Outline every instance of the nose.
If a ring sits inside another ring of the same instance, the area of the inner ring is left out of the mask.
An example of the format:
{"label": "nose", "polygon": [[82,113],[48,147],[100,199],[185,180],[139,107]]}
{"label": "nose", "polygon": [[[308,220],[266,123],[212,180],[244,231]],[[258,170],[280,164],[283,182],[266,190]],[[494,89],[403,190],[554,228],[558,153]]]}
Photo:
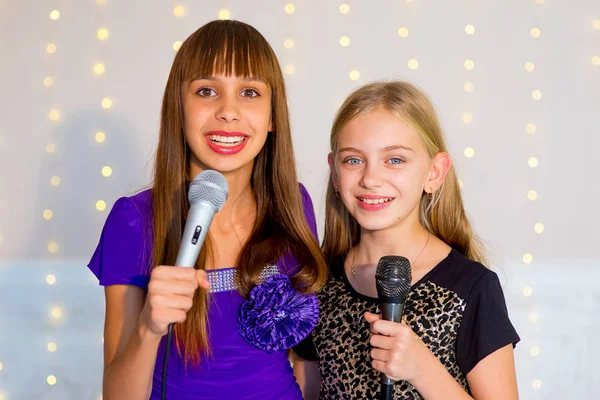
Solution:
{"label": "nose", "polygon": [[236,101],[236,99],[232,96],[227,94],[220,97],[218,107],[216,111],[215,117],[219,120],[223,122],[229,123],[240,120],[240,116]]}
{"label": "nose", "polygon": [[366,189],[374,189],[382,187],[382,174],[378,172],[378,168],[376,164],[369,164],[367,163],[363,170],[363,174],[361,178],[360,185]]}

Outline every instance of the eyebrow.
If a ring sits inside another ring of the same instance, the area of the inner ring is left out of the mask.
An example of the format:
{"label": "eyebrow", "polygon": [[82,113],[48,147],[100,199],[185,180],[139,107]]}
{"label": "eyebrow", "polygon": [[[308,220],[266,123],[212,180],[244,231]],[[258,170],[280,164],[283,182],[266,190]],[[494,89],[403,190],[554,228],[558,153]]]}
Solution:
{"label": "eyebrow", "polygon": [[[415,151],[409,147],[400,145],[394,145],[392,146],[388,146],[380,150],[380,152],[387,152],[395,150],[398,150]],[[360,150],[352,147],[345,147],[340,149],[339,148],[339,153],[346,152],[361,152]]]}

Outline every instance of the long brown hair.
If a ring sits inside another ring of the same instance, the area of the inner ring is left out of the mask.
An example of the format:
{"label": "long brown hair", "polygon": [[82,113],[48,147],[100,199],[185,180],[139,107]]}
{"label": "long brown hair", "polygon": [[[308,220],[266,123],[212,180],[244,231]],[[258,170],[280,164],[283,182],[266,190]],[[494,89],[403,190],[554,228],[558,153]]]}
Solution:
{"label": "long brown hair", "polygon": [[[422,91],[407,82],[394,81],[392,82],[379,82],[368,84],[354,91],[341,106],[337,114],[331,130],[330,145],[334,158],[338,149],[338,139],[341,132],[349,122],[360,116],[380,109],[384,109],[415,128],[423,142],[431,159],[439,152],[447,152],[442,129],[432,103]],[[451,167],[442,185],[434,194],[433,198],[429,199],[424,191],[419,204],[419,218],[421,225],[442,240],[473,260],[486,263],[482,245],[478,238],[474,236],[470,222],[465,212],[455,169]],[[335,189],[330,174],[326,198],[326,215],[323,248],[328,263],[339,262],[360,240],[360,226],[348,211],[341,200],[335,193]]]}
{"label": "long brown hair", "polygon": [[[258,283],[260,273],[264,266],[275,263],[285,252],[292,250],[299,264],[298,271],[291,279],[296,288],[305,293],[315,292],[323,286],[327,273],[324,257],[306,221],[295,166],[284,81],[275,53],[262,35],[253,27],[238,21],[225,20],[209,22],[187,38],[180,48],[174,60],[166,86],[162,106],[159,143],[156,154],[153,189],[153,265],[174,265],[189,206],[187,198],[190,152],[184,136],[184,115],[182,103],[182,85],[199,76],[222,74],[263,79],[272,90],[272,132],[268,134],[266,142],[254,161],[251,183],[257,206],[255,225],[239,256],[237,269],[238,290],[243,297]],[[198,290],[185,322],[175,326],[178,349],[183,352],[186,365],[190,361],[195,365],[199,364],[201,352],[209,353],[208,330],[208,293]],[[208,234],[195,268],[204,269],[211,252],[211,238]]]}

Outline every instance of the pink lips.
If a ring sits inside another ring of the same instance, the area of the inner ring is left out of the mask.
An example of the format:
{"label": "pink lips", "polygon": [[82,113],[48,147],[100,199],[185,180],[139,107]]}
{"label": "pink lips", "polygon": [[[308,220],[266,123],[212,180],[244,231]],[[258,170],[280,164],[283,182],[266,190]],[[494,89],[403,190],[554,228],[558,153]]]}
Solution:
{"label": "pink lips", "polygon": [[[211,131],[205,135],[208,146],[215,152],[219,154],[226,155],[231,155],[239,153],[245,146],[248,141],[248,135],[240,132],[216,131]],[[228,145],[221,145],[210,140],[210,136],[233,137],[242,137],[245,139],[239,144],[234,146]]]}
{"label": "pink lips", "polygon": [[[394,201],[393,197],[384,196],[376,195],[371,195],[365,194],[367,195],[361,195],[355,198],[360,208],[367,211],[377,211],[382,209],[390,205]],[[365,202],[360,200],[361,198],[370,200],[387,199],[391,199],[381,203],[373,204],[369,204]]]}

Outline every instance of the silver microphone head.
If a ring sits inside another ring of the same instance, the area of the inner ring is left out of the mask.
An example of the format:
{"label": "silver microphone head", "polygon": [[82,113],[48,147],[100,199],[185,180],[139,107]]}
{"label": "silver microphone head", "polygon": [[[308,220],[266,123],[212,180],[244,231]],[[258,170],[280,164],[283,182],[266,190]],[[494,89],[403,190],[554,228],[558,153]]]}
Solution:
{"label": "silver microphone head", "polygon": [[212,170],[205,170],[197,175],[191,183],[189,187],[188,198],[191,206],[202,201],[204,201],[214,205],[219,210],[221,209],[228,197],[228,183],[225,177],[219,172]]}

